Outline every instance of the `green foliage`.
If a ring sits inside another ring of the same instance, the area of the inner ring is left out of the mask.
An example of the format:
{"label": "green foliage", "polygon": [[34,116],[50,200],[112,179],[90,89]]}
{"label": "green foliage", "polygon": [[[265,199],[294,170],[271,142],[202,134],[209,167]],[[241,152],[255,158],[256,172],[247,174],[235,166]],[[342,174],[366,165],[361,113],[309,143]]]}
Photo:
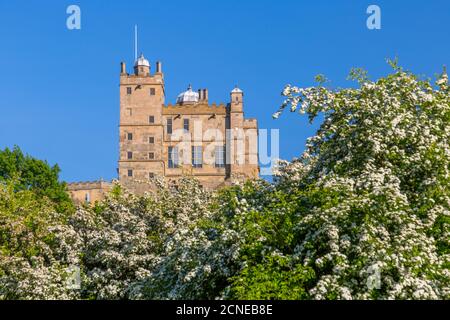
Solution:
{"label": "green foliage", "polygon": [[229,297],[234,299],[251,300],[300,300],[310,298],[306,288],[311,287],[312,280],[315,278],[313,269],[307,267],[303,267],[301,263],[293,263],[288,257],[271,256],[266,258],[258,264],[248,265],[241,270],[235,277],[231,278],[232,284],[230,288]]}
{"label": "green foliage", "polygon": [[38,196],[29,190],[13,191],[14,186],[11,184],[1,187],[0,194],[0,251],[6,254],[25,258],[29,260],[34,256],[38,255],[44,252],[40,244],[51,245],[53,236],[49,230],[49,226],[56,223],[62,224],[66,223],[64,215],[55,215],[52,211],[54,206],[47,199]]}
{"label": "green foliage", "polygon": [[61,212],[74,209],[72,202],[66,190],[66,184],[58,181],[60,170],[57,164],[51,167],[46,161],[36,159],[28,155],[24,155],[20,148],[16,146],[12,150],[8,149],[0,150],[0,182],[12,181],[14,186],[15,191],[31,190],[39,196],[49,198],[56,206],[57,212]]}
{"label": "green foliage", "polygon": [[[53,299],[73,297],[73,293],[65,289],[65,273],[64,269],[69,263],[69,258],[63,247],[69,244],[70,234],[65,232],[68,221],[67,214],[56,213],[53,203],[47,197],[41,197],[29,190],[16,191],[16,186],[11,181],[0,185],[0,299]],[[66,240],[62,246],[59,238],[60,232],[66,233]]]}

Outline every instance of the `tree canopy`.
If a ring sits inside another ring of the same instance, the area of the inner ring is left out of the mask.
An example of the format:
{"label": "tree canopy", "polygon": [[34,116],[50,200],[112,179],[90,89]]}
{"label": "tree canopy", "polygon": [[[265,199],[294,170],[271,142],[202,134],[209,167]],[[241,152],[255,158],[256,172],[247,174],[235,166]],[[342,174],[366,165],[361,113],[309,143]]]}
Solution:
{"label": "tree canopy", "polygon": [[72,203],[66,189],[66,184],[59,181],[59,177],[60,169],[58,165],[50,166],[47,162],[35,158],[29,155],[25,155],[17,145],[11,151],[8,147],[0,151],[0,182],[12,181],[15,191],[31,190],[39,196],[44,196],[49,198],[56,206],[59,212],[72,208]]}

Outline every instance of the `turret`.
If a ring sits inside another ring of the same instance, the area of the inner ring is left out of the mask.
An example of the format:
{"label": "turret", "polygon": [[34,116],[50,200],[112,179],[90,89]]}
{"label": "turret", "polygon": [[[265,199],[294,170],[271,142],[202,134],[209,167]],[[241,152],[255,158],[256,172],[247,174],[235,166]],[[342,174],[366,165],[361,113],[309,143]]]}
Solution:
{"label": "turret", "polygon": [[236,86],[231,92],[230,111],[233,112],[243,112],[243,91]]}
{"label": "turret", "polygon": [[141,54],[139,58],[136,60],[134,68],[135,75],[140,76],[149,76],[150,74],[150,65],[149,61],[145,58],[143,54]]}

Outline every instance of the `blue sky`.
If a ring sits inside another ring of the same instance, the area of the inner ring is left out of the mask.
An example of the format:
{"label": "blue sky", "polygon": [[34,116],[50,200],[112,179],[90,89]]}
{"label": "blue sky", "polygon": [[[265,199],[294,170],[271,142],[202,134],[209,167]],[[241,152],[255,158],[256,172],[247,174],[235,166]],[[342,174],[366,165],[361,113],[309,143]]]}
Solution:
{"label": "blue sky", "polygon": [[[118,91],[120,61],[126,60],[130,71],[133,60],[133,25],[139,24],[140,51],[153,63],[161,59],[166,81],[167,102],[174,102],[176,95],[191,83],[196,88],[208,88],[211,102],[228,102],[230,90],[237,84],[245,91],[245,116],[258,118],[260,128],[280,128],[280,157],[289,160],[302,152],[306,138],[312,135],[318,124],[310,125],[305,117],[287,113],[276,121],[270,117],[282,101],[280,93],[286,83],[310,87],[316,74],[323,73],[331,80],[331,85],[337,87],[354,85],[345,80],[351,67],[365,67],[374,79],[390,71],[384,59],[398,56],[401,65],[419,74],[433,76],[450,63],[450,0],[332,1],[266,1],[262,0],[192,1],[105,1],[96,0],[82,1],[0,1],[0,148],[18,145],[27,153],[60,165],[62,179],[72,181],[116,178],[119,106]],[[67,30],[66,25],[66,8],[72,4],[80,5],[82,13],[82,30]],[[366,9],[371,4],[380,5],[382,30],[369,30],[366,26]]]}

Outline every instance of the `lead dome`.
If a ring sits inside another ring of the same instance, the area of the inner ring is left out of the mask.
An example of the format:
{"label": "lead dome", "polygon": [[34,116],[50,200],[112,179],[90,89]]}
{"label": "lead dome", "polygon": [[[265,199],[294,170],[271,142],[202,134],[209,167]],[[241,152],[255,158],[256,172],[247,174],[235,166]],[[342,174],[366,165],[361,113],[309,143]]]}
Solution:
{"label": "lead dome", "polygon": [[199,101],[199,95],[198,93],[193,91],[191,85],[189,85],[186,91],[183,92],[178,95],[176,102],[178,104],[191,103],[195,103]]}

